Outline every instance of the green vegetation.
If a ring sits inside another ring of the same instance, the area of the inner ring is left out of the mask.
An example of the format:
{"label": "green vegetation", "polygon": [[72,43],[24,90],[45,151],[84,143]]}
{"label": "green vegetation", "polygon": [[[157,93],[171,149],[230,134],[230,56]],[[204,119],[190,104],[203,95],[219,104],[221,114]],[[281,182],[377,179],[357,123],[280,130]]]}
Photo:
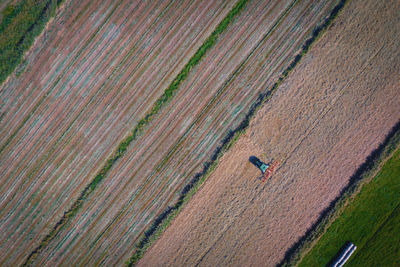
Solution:
{"label": "green vegetation", "polygon": [[378,230],[374,235],[358,252],[355,256],[351,258],[348,264],[350,266],[400,266],[400,206],[398,206],[389,217]]}
{"label": "green vegetation", "polygon": [[238,128],[228,134],[226,138],[222,141],[222,145],[218,148],[212,157],[210,162],[206,163],[202,172],[194,177],[192,181],[183,189],[177,202],[172,207],[170,206],[157,218],[146,232],[142,236],[133,255],[127,263],[127,266],[133,266],[138,260],[142,258],[144,254],[154,241],[156,241],[191,198],[215,169],[224,153],[228,151],[246,131],[249,125],[251,120],[259,109],[270,99],[280,84],[296,66],[304,55],[308,52],[313,43],[322,35],[337,16],[340,11],[348,0],[341,0],[338,4],[331,12],[329,17],[320,25],[314,29],[310,38],[306,40],[301,52],[297,55],[291,63],[280,76],[277,82],[264,94],[260,95],[257,101],[251,106],[250,110]]}
{"label": "green vegetation", "polygon": [[386,162],[379,173],[375,176],[373,180],[362,187],[360,193],[349,202],[336,220],[331,225],[311,250],[300,263],[299,266],[323,266],[330,261],[347,241],[353,242],[357,248],[348,265],[363,266],[391,266],[395,262],[399,263],[400,259],[400,228],[398,227],[400,218],[400,149],[397,149],[393,156]]}
{"label": "green vegetation", "polygon": [[15,4],[11,1],[2,12],[2,20],[0,24],[0,84],[2,84],[5,80],[15,69],[22,61],[24,53],[28,50],[33,43],[36,37],[40,34],[51,17],[55,16],[57,7],[61,4],[62,0],[41,0],[37,1],[31,0],[22,0]]}
{"label": "green vegetation", "polygon": [[115,162],[124,155],[130,143],[138,137],[153,118],[166,103],[171,100],[179,86],[187,77],[191,69],[198,64],[207,51],[215,44],[220,34],[224,31],[234,18],[243,8],[247,0],[239,0],[232,9],[200,47],[181,71],[164,92],[162,96],[156,101],[150,110],[146,114],[137,124],[128,136],[123,139],[114,152],[94,178],[82,192],[78,199],[64,215],[48,235],[46,235],[37,248],[34,249],[25,262],[24,265],[28,265],[33,261],[36,256],[48,243],[69,221],[73,217],[74,217],[82,206],[84,202],[97,186],[104,178]]}

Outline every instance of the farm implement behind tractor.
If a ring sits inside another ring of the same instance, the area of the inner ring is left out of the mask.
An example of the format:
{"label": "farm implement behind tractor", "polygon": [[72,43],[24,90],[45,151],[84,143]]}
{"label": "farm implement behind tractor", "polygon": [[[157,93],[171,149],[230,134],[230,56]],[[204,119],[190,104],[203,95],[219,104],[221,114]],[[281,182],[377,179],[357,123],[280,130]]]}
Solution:
{"label": "farm implement behind tractor", "polygon": [[267,164],[261,161],[261,160],[254,156],[251,156],[249,159],[251,163],[253,163],[256,167],[260,169],[263,175],[261,181],[264,182],[269,178],[276,168],[278,164],[278,162],[273,160],[271,163]]}

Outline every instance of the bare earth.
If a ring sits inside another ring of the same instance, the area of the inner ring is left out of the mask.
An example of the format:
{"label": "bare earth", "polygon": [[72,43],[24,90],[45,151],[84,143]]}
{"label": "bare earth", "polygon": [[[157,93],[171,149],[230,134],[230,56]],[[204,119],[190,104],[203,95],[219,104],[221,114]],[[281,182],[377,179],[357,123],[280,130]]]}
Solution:
{"label": "bare earth", "polygon": [[[138,264],[142,266],[174,265],[231,266],[243,265],[268,266],[275,265],[282,260],[286,251],[300,238],[347,183],[350,177],[372,151],[382,142],[389,131],[400,118],[400,39],[400,22],[398,18],[400,7],[397,1],[369,1],[354,0],[349,3],[339,15],[334,24],[316,44],[280,87],[274,96],[258,113],[247,132],[223,158],[216,170],[161,237]],[[269,181],[262,185],[258,179],[261,173],[247,160],[252,154],[266,161],[275,158],[282,164]]]}

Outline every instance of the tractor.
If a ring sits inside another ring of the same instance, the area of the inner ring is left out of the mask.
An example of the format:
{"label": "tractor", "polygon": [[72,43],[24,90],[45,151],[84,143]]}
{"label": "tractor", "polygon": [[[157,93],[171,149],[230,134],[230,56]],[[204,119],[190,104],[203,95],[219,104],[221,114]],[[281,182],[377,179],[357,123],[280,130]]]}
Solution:
{"label": "tractor", "polygon": [[267,164],[261,161],[261,160],[254,156],[249,157],[249,161],[255,165],[256,167],[260,169],[263,175],[261,181],[264,182],[267,180],[275,169],[278,164],[278,162],[276,161],[272,161],[271,163]]}

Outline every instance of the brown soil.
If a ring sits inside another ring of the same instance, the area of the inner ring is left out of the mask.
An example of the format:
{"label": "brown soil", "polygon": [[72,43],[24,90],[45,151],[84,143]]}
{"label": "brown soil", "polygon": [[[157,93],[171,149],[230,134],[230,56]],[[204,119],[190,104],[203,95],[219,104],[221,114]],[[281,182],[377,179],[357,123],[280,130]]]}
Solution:
{"label": "brown soil", "polygon": [[[396,1],[371,1],[353,0],[344,9],[331,27],[289,76],[269,102],[260,110],[246,133],[222,159],[217,169],[160,238],[138,264],[144,266],[171,265],[179,266],[186,265],[229,266],[240,265],[271,266],[280,262],[288,248],[300,238],[348,182],[350,177],[372,151],[382,142],[389,131],[400,118],[400,61],[400,23],[398,19],[400,7]],[[263,184],[259,182],[260,173],[248,160],[252,154],[266,161],[275,158],[282,163],[270,180]]]}

